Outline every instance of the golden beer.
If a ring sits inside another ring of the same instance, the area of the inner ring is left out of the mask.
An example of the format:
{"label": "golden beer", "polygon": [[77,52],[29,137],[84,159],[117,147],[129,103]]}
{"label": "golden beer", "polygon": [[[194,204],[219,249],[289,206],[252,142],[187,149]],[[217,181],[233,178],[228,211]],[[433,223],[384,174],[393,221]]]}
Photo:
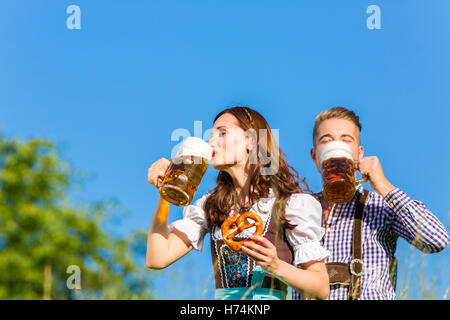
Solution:
{"label": "golden beer", "polygon": [[172,160],[164,178],[160,190],[160,195],[167,201],[178,206],[185,206],[191,203],[194,195],[197,190],[202,178],[208,167],[212,152],[210,147],[204,140],[193,137],[187,137],[182,143],[178,151]]}
{"label": "golden beer", "polygon": [[356,172],[352,154],[350,147],[345,143],[341,141],[332,141],[325,145],[321,154],[321,167],[323,191],[322,190],[324,196],[329,202],[336,203],[344,203],[350,201],[354,196],[358,183],[356,179]]}

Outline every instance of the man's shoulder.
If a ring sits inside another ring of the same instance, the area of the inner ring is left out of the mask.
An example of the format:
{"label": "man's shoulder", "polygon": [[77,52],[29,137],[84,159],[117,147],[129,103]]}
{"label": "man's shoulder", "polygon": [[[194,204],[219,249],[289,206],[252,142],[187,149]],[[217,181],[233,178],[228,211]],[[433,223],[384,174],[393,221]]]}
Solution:
{"label": "man's shoulder", "polygon": [[377,207],[377,208],[381,209],[385,208],[388,204],[388,203],[384,197],[378,193],[372,190],[368,190],[369,192],[369,194],[366,201],[366,206],[373,207]]}

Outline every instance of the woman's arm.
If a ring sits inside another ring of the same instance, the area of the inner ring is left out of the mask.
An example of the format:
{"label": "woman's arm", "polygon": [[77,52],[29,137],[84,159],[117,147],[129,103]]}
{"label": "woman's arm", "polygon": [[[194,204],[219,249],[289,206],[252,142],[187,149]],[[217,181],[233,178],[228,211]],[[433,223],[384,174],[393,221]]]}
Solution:
{"label": "woman's arm", "polygon": [[168,231],[167,219],[169,211],[170,204],[160,197],[157,206],[149,231],[147,241],[147,249],[146,264],[148,268],[155,269],[163,269],[179,259],[186,254],[193,248],[189,240],[184,233],[180,232],[176,229],[170,233]]}
{"label": "woman's arm", "polygon": [[324,261],[312,261],[302,264],[302,269],[296,267],[278,258],[275,246],[266,238],[254,235],[249,238],[254,240],[258,243],[249,242],[245,242],[241,249],[249,256],[265,271],[271,274],[295,289],[296,291],[303,292],[317,299],[326,299],[329,293],[329,279]]}
{"label": "woman's arm", "polygon": [[[155,269],[161,269],[168,266],[189,252],[192,248],[191,243],[184,233],[175,230],[169,234],[167,222],[170,204],[159,196],[156,210],[153,217],[149,231],[147,241],[147,247],[146,264],[148,268]],[[170,164],[169,160],[162,158],[154,163],[148,170],[148,182],[152,184],[158,189],[167,169]]]}

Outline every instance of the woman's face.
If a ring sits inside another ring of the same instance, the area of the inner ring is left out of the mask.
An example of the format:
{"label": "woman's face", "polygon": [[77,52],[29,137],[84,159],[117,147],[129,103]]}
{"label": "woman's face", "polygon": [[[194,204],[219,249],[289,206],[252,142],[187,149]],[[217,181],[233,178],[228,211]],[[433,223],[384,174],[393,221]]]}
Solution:
{"label": "woman's face", "polygon": [[209,142],[208,142],[213,151],[211,163],[211,166],[215,169],[221,170],[225,168],[240,164],[245,165],[249,159],[248,151],[250,147],[249,142],[249,138],[244,130],[240,127],[237,118],[228,112],[222,115],[215,121]]}

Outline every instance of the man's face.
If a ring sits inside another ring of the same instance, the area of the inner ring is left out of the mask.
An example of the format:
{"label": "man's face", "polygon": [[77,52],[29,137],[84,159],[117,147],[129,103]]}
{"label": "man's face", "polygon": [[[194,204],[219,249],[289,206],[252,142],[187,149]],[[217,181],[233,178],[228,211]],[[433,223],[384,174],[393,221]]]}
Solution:
{"label": "man's face", "polygon": [[310,152],[313,161],[316,165],[320,173],[320,156],[322,149],[328,142],[335,141],[342,141],[346,143],[350,146],[354,160],[357,160],[363,156],[364,150],[362,146],[360,146],[360,136],[358,127],[349,120],[336,118],[332,118],[322,122],[318,128],[316,137],[314,142],[315,146]]}

